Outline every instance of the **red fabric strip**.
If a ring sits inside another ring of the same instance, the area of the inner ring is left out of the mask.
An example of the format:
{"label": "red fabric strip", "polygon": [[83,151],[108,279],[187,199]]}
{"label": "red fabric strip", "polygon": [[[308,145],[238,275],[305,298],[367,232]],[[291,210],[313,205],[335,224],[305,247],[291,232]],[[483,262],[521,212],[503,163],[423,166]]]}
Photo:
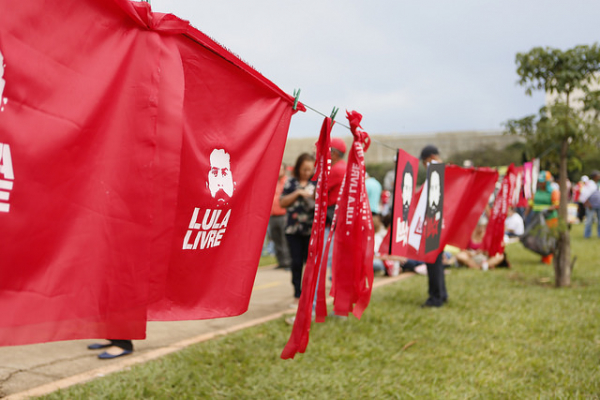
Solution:
{"label": "red fabric strip", "polygon": [[304,353],[308,344],[312,317],[313,303],[318,282],[318,290],[316,312],[316,322],[323,322],[327,313],[325,298],[326,264],[326,252],[324,261],[323,256],[324,238],[327,210],[328,177],[330,160],[330,133],[333,125],[331,118],[327,117],[323,122],[317,146],[316,172],[317,186],[315,192],[315,210],[313,220],[313,225],[309,247],[309,252],[304,272],[301,295],[293,328],[289,339],[281,354],[282,359],[294,358],[296,352]]}
{"label": "red fabric strip", "polygon": [[365,184],[365,174],[364,151],[370,144],[370,139],[367,133],[361,129],[360,124],[362,117],[359,113],[352,111],[347,114],[354,140],[349,153],[346,173],[343,187],[340,194],[336,211],[337,221],[335,230],[332,269],[332,288],[331,292],[334,299],[334,311],[336,315],[346,316],[351,312],[359,319],[370,301],[373,279],[374,234],[371,214]]}

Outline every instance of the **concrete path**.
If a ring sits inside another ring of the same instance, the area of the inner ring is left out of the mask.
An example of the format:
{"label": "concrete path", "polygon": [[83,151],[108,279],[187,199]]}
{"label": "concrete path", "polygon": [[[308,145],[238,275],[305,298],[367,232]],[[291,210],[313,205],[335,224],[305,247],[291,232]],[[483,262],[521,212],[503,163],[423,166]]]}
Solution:
{"label": "concrete path", "polygon": [[[128,367],[132,365],[152,360],[199,342],[275,319],[281,318],[283,324],[283,315],[295,312],[289,306],[292,300],[292,287],[290,281],[290,272],[262,266],[258,271],[248,311],[242,316],[210,320],[171,322],[149,322],[147,330],[147,340],[134,341],[135,352],[131,355],[113,360],[98,360],[97,355],[100,351],[89,351],[86,346],[95,340],[79,340],[10,347],[0,347],[0,399],[21,399],[44,395],[56,390],[91,380]],[[403,274],[394,278],[384,277],[375,278],[374,288],[406,278],[411,274]]]}

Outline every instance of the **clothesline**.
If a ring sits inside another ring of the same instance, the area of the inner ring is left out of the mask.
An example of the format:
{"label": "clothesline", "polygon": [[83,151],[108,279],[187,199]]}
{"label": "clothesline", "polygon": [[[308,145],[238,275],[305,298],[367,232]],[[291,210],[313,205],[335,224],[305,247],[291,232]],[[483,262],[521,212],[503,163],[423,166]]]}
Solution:
{"label": "clothesline", "polygon": [[[399,149],[394,147],[393,147],[375,139],[371,138],[371,142],[396,151]],[[331,117],[313,108],[306,104],[306,103],[302,102],[302,103],[306,108],[311,110],[324,117]],[[333,120],[335,123],[351,131],[350,127],[334,120]]]}

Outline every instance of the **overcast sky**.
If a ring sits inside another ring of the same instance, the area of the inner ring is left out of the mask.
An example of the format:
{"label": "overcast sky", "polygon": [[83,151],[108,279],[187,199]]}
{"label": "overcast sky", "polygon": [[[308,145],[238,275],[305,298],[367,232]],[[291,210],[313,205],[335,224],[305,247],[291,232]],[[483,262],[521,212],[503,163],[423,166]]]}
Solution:
{"label": "overcast sky", "polygon": [[[592,44],[600,40],[600,0],[442,0],[420,1],[398,0],[255,0],[249,1],[151,0],[152,10],[175,14],[235,53],[289,94],[301,87],[300,101],[329,115],[334,106],[341,108],[336,119],[346,123],[344,110],[356,110],[363,114],[362,127],[371,134],[406,134],[463,130],[502,130],[501,122],[534,113],[543,105],[544,97],[541,93],[528,97],[517,83],[515,55],[537,46],[547,46],[565,49],[581,44]],[[317,137],[323,117],[311,111],[294,115],[289,137]],[[339,127],[333,131],[333,137],[349,134]]]}

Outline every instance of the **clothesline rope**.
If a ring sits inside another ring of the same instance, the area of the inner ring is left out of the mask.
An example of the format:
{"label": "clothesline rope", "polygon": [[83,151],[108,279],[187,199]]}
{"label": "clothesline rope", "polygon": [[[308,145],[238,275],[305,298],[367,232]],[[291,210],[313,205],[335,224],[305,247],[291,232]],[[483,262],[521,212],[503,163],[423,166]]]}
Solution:
{"label": "clothesline rope", "polygon": [[[399,149],[388,145],[382,142],[375,139],[371,138],[371,142],[377,144],[395,151],[399,150]],[[324,117],[331,117],[311,107],[305,103],[301,103],[308,109],[309,109]],[[348,126],[336,121],[337,120],[333,120],[333,122],[349,130],[352,130]]]}

